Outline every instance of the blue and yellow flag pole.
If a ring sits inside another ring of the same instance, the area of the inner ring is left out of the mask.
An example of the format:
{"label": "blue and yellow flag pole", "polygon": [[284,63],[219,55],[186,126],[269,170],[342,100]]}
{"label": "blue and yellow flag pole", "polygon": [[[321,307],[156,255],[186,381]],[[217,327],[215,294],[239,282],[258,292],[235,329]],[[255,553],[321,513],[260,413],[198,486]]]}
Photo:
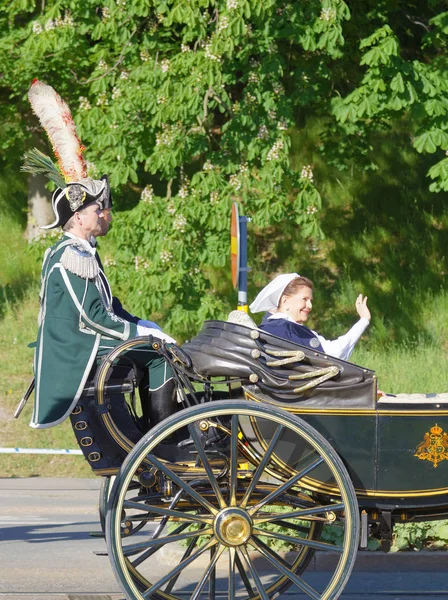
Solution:
{"label": "blue and yellow flag pole", "polygon": [[232,274],[232,280],[234,288],[238,290],[238,304],[237,309],[248,313],[247,295],[248,279],[248,269],[247,260],[248,256],[247,245],[247,224],[251,219],[245,216],[239,216],[238,211],[238,203],[234,202],[232,206],[231,227],[231,252]]}

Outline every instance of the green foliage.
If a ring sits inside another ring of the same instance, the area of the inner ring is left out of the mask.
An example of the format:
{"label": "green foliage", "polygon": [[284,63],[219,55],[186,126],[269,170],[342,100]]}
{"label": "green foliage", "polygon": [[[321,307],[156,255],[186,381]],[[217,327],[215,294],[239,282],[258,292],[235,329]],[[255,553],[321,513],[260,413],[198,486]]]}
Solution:
{"label": "green foliage", "polygon": [[448,520],[442,520],[440,521],[435,521],[399,524],[394,527],[393,542],[391,549],[392,553],[402,550],[419,550],[423,549],[438,550],[448,550]]}
{"label": "green foliage", "polygon": [[[446,33],[448,19],[444,3],[434,0],[379,2],[368,0],[354,4],[351,12],[342,0],[300,2],[244,0],[150,0],[106,0],[101,7],[93,1],[51,0],[43,4],[25,0],[0,7],[2,82],[0,90],[0,143],[8,170],[16,169],[25,148],[35,146],[36,124],[25,97],[34,76],[52,84],[71,105],[93,175],[110,174],[117,215],[110,237],[103,245],[114,290],[136,314],[157,319],[179,340],[192,336],[206,318],[225,316],[234,298],[229,272],[229,214],[232,201],[240,202],[240,212],[253,218],[250,226],[251,296],[276,272],[297,270],[316,279],[316,326],[329,337],[353,322],[351,293],[368,293],[375,322],[369,333],[378,341],[399,341],[424,334],[418,303],[422,290],[435,293],[444,285],[447,219],[440,197],[428,198],[425,174],[431,178],[430,190],[445,193],[448,185],[446,71]],[[23,188],[11,203],[19,213],[26,204]]]}
{"label": "green foliage", "polygon": [[417,44],[414,36],[413,45],[409,46],[409,32],[400,40],[389,24],[385,24],[360,42],[360,48],[363,54],[359,64],[367,67],[359,84],[346,96],[333,98],[333,113],[340,124],[351,137],[354,131],[348,124],[355,124],[360,130],[391,127],[399,115],[407,115],[412,121],[415,132],[413,146],[420,153],[436,154],[437,163],[429,169],[428,176],[435,181],[428,187],[432,192],[448,191],[448,172],[446,160],[441,154],[448,152],[448,123],[446,117],[448,110],[447,92],[448,88],[448,63],[446,58],[448,11],[436,14],[432,11],[438,3],[433,3],[432,9],[427,12],[427,24],[412,19],[407,12],[406,17],[416,25],[421,25],[426,31]]}
{"label": "green foliage", "polygon": [[299,106],[319,105],[329,89],[330,62],[342,56],[342,24],[351,16],[343,0],[280,4],[271,0],[263,3],[253,0],[197,0],[189,3],[155,0],[151,3],[108,1],[100,9],[93,0],[80,3],[53,0],[40,7],[28,2],[6,6],[0,14],[0,54],[5,66],[2,83],[9,96],[9,104],[2,106],[2,143],[12,154],[24,145],[27,134],[19,113],[30,119],[24,95],[34,75],[52,84],[71,105],[94,172],[109,172],[113,188],[134,188],[134,209],[116,219],[113,282],[126,290],[135,310],[165,317],[167,327],[183,337],[206,318],[223,314],[228,309],[221,293],[229,292],[230,283],[219,278],[215,287],[211,273],[225,266],[228,253],[228,218],[231,201],[238,200],[246,213],[253,215],[255,227],[294,225],[304,237],[322,237],[319,221],[320,195],[313,183],[311,169],[291,168],[289,151]]}

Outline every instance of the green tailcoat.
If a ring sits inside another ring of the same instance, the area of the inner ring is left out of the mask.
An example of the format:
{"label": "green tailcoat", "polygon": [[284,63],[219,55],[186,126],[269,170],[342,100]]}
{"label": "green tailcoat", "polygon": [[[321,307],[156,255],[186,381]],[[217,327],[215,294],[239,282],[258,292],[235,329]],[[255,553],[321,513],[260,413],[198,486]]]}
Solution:
{"label": "green tailcoat", "polygon": [[42,270],[41,303],[38,334],[34,365],[36,383],[34,409],[30,426],[36,428],[47,428],[62,422],[72,411],[80,396],[96,358],[101,342],[110,344],[110,340],[120,342],[136,336],[137,326],[116,316],[112,310],[110,288],[104,275],[99,273],[99,264],[95,256],[89,255],[76,239],[65,237],[47,251],[44,258]]}

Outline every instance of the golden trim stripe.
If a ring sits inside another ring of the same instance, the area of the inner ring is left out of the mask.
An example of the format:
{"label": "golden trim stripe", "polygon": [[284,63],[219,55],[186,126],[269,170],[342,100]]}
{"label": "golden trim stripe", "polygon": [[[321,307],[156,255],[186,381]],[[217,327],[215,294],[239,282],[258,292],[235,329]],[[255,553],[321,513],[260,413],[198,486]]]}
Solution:
{"label": "golden trim stripe", "polygon": [[295,407],[291,405],[279,402],[271,401],[264,398],[262,400],[244,390],[245,398],[261,404],[267,404],[284,409],[291,413],[298,415],[303,414],[321,414],[335,416],[339,415],[356,416],[361,415],[380,416],[384,415],[389,416],[427,416],[434,417],[435,415],[442,416],[448,416],[448,409],[440,410],[435,409],[429,410],[425,410],[421,409],[415,410],[404,408],[401,410],[383,410],[378,408],[372,409],[366,409],[328,408],[324,407],[318,408]]}

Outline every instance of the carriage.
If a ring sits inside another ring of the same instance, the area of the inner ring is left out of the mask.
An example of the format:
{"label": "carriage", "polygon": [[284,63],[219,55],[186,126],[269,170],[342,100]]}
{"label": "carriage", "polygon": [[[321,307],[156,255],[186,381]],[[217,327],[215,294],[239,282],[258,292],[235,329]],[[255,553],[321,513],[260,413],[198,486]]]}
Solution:
{"label": "carriage", "polygon": [[[448,395],[400,395],[378,398],[375,372],[284,340],[258,329],[245,312],[233,311],[227,321],[207,321],[198,335],[181,347],[169,346],[154,338],[137,338],[118,345],[99,365],[93,378],[88,382],[70,418],[78,442],[94,473],[104,477],[100,498],[100,513],[112,567],[128,600],[226,597],[259,600],[278,597],[292,585],[306,598],[328,600],[340,597],[354,566],[358,548],[366,546],[369,532],[380,538],[385,551],[390,546],[393,524],[399,522],[446,518],[448,514]],[[140,374],[126,354],[148,343],[171,364],[177,388],[178,412],[145,433],[140,428],[135,399]],[[309,569],[316,551],[328,557],[326,573],[313,574]]]}

